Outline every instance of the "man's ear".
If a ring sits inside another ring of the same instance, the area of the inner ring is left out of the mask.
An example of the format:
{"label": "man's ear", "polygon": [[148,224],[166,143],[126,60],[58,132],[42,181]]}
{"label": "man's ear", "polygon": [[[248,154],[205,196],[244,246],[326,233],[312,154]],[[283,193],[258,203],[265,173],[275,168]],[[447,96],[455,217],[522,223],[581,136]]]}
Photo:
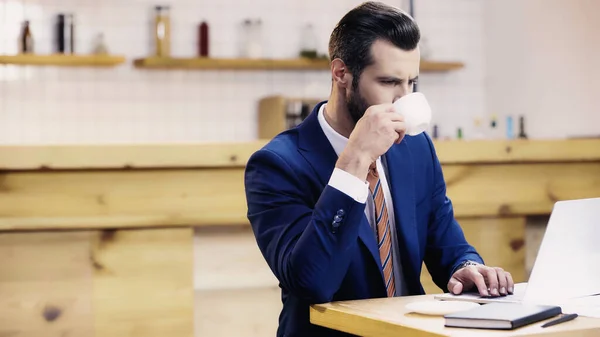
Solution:
{"label": "man's ear", "polygon": [[332,61],[331,65],[332,77],[333,80],[336,85],[342,88],[347,89],[352,82],[352,76],[345,64],[341,59],[337,58]]}

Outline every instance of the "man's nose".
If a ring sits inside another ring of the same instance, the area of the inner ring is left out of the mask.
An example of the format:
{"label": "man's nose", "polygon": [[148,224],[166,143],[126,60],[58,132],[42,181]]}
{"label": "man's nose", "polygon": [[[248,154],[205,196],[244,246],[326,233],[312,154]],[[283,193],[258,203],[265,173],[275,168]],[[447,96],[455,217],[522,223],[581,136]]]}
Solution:
{"label": "man's nose", "polygon": [[408,94],[412,91],[412,85],[410,85],[407,83],[403,83],[403,84],[396,86],[396,90],[394,94],[394,102],[398,99]]}

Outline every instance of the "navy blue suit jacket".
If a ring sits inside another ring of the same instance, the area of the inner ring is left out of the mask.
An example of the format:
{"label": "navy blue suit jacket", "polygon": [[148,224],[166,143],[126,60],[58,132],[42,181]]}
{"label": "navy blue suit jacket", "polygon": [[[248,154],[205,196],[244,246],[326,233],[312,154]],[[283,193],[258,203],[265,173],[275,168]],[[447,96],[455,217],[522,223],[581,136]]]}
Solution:
{"label": "navy blue suit jacket", "polygon": [[[309,321],[309,308],[311,304],[342,300],[375,298],[386,296],[377,243],[365,214],[366,206],[327,184],[337,162],[337,155],[320,127],[317,116],[321,102],[299,126],[278,135],[249,158],[245,173],[245,187],[249,219],[259,247],[269,266],[280,283],[283,304],[277,336],[348,336],[342,333],[313,325]],[[425,263],[435,283],[444,290],[455,268],[466,259],[484,263],[473,247],[467,243],[461,229],[454,218],[452,205],[447,196],[442,170],[430,138],[424,133],[417,136],[405,136],[401,143],[392,146],[385,155],[389,172],[387,177],[393,201],[404,278],[410,295],[424,294],[420,281],[421,267]]]}

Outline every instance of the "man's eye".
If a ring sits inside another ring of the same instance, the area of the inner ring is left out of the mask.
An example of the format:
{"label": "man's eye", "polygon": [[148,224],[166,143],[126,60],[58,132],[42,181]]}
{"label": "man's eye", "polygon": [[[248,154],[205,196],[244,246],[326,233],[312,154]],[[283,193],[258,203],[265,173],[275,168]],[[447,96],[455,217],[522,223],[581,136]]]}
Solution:
{"label": "man's eye", "polygon": [[396,83],[396,81],[390,80],[383,80],[382,83],[386,85],[395,85]]}

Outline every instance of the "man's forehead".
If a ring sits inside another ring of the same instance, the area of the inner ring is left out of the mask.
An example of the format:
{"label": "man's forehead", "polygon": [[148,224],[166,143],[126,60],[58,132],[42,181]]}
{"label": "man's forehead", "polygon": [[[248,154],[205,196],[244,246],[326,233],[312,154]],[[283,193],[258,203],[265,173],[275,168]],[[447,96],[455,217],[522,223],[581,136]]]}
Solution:
{"label": "man's forehead", "polygon": [[406,51],[386,41],[376,41],[372,46],[371,50],[373,61],[371,67],[376,71],[380,71],[397,73],[401,73],[403,77],[414,77],[419,74],[420,52],[417,46],[416,50]]}

